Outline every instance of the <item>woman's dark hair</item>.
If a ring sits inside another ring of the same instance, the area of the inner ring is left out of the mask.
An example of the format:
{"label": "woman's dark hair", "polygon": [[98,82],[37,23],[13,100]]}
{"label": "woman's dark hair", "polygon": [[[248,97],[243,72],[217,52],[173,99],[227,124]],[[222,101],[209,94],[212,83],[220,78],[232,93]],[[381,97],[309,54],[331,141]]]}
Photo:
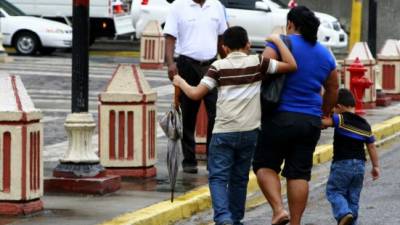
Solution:
{"label": "woman's dark hair", "polygon": [[232,50],[236,50],[240,49],[245,48],[248,42],[249,42],[247,32],[245,29],[239,26],[234,26],[229,28],[223,33],[223,37],[222,35],[224,45],[228,47]]}
{"label": "woman's dark hair", "polygon": [[346,107],[355,107],[355,100],[353,95],[350,91],[350,90],[344,88],[340,88],[342,89],[339,89],[337,103],[338,104],[342,105]]}
{"label": "woman's dark hair", "polygon": [[307,41],[313,44],[315,44],[317,40],[317,36],[318,28],[320,24],[319,20],[311,10],[304,6],[297,6],[299,7],[292,8],[289,12],[287,16],[287,20],[291,22],[295,25],[296,28],[304,38]]}

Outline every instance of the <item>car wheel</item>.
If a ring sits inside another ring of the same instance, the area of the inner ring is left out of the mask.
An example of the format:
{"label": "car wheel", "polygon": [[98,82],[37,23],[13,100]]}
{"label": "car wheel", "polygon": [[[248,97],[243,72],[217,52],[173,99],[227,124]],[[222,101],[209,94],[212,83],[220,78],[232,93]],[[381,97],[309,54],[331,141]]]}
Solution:
{"label": "car wheel", "polygon": [[18,54],[25,55],[34,55],[38,49],[40,44],[40,43],[37,37],[34,33],[30,32],[21,32],[23,33],[19,33],[15,40],[14,46]]}
{"label": "car wheel", "polygon": [[41,54],[46,55],[50,55],[56,50],[55,48],[43,47],[39,50]]}

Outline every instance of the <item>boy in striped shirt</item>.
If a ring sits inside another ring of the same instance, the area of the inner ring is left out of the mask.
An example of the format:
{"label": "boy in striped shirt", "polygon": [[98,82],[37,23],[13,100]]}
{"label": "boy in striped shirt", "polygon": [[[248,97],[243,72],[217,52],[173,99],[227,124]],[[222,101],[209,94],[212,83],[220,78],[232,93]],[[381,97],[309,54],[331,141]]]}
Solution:
{"label": "boy in striped shirt", "polygon": [[190,98],[194,100],[199,100],[214,88],[218,88],[218,93],[216,115],[212,138],[209,148],[208,156],[209,184],[214,212],[214,220],[217,225],[240,225],[244,215],[248,178],[252,157],[256,146],[261,117],[260,94],[261,80],[269,74],[278,73],[286,73],[295,71],[297,67],[295,60],[287,47],[277,34],[267,39],[277,45],[281,54],[282,62],[256,55],[249,55],[250,47],[246,30],[241,27],[236,26],[227,29],[223,35],[224,49],[227,54],[226,58],[214,62],[197,87],[191,86],[178,75],[174,76],[173,83],[178,87]]}

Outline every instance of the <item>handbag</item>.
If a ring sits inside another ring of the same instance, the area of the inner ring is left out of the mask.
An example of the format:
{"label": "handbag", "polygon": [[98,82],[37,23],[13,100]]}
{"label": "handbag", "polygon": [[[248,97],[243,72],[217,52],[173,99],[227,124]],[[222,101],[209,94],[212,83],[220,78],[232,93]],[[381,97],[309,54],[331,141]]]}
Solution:
{"label": "handbag", "polygon": [[[286,74],[270,74],[267,78],[262,81],[261,88],[261,107],[263,115],[265,113],[269,114],[274,112],[278,107],[280,103],[280,99],[283,88],[283,87],[285,83]],[[292,48],[291,42],[289,37],[284,35],[280,36],[282,40],[286,45],[291,52]]]}

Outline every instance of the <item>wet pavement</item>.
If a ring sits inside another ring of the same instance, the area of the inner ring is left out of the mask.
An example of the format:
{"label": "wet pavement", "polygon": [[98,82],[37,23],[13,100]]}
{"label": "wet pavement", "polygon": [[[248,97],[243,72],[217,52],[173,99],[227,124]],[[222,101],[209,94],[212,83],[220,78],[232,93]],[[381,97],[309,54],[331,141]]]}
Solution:
{"label": "wet pavement", "polygon": [[[363,190],[361,195],[358,225],[396,225],[400,224],[399,208],[400,206],[400,163],[400,138],[398,138],[383,146],[379,151],[381,167],[381,178],[373,182],[370,173],[371,166],[369,161],[367,164]],[[325,197],[326,182],[329,174],[330,162],[313,167],[313,178],[310,184],[310,194],[308,204],[302,220],[302,225],[336,225],[337,223],[332,216],[330,204]],[[261,225],[270,224],[270,220],[272,215],[269,205],[265,203],[260,206],[247,211],[244,220],[244,225]],[[186,220],[175,223],[175,225],[212,225],[212,211],[210,210],[198,214]],[[287,199],[284,199],[286,207],[287,209]]]}
{"label": "wet pavement", "polygon": [[[31,225],[71,225],[93,225],[115,217],[124,213],[134,211],[170,198],[169,186],[165,160],[167,139],[161,135],[158,135],[157,144],[158,159],[157,168],[157,174],[156,178],[138,179],[124,179],[121,190],[115,193],[100,197],[101,196],[47,194],[42,198],[45,207],[44,211],[30,216],[14,218],[0,217],[0,224]],[[69,111],[70,87],[70,81],[62,73],[70,74],[70,59],[56,55],[51,57],[16,57],[14,64],[3,64],[0,69],[10,71],[21,76],[26,87],[31,95],[36,106],[44,109],[45,131],[45,145],[44,158],[45,176],[50,176],[53,169],[57,164],[57,159],[61,158],[67,147],[66,134],[62,125]],[[97,122],[97,93],[101,91],[118,63],[128,63],[137,62],[137,59],[119,57],[97,56],[91,58],[91,80],[90,107]],[[177,194],[181,194],[207,183],[207,173],[204,162],[199,167],[199,175],[178,173]],[[371,123],[382,121],[397,115],[400,110],[400,104],[383,109],[378,108],[369,111],[367,116]],[[154,89],[160,87],[159,94],[163,92],[163,87],[171,84],[166,77],[166,71],[148,71],[145,75]],[[157,106],[159,116],[168,109],[172,96],[169,92],[160,95]],[[332,129],[324,130],[320,143],[325,144],[331,143]],[[93,139],[93,147],[96,148],[97,138],[96,135]]]}
{"label": "wet pavement", "polygon": [[[124,213],[134,211],[170,198],[168,178],[165,161],[166,155],[166,146],[167,140],[164,136],[157,139],[158,158],[157,169],[157,175],[155,178],[139,179],[124,179],[122,185],[122,189],[115,193],[104,196],[71,195],[59,194],[46,194],[42,199],[46,208],[43,212],[27,217],[21,217],[14,219],[0,217],[0,224],[31,225],[65,225],[69,224],[80,225],[93,225],[115,217]],[[311,201],[309,205],[316,209],[320,207],[328,207],[323,213],[319,214],[311,210],[305,213],[311,216],[310,219],[304,220],[316,225],[334,224],[329,218],[329,208],[327,202],[323,203],[323,183],[329,168],[329,163],[314,167],[314,173],[319,179],[313,186]],[[207,184],[207,173],[204,162],[199,165],[199,174],[195,175],[178,172],[177,191],[178,195],[186,192],[196,187]],[[400,109],[400,104],[388,108],[369,111],[368,118],[373,123],[387,119],[394,116]],[[253,214],[251,211],[246,218],[246,224],[265,224],[269,217],[268,211],[268,207],[264,206],[256,209]],[[203,224],[211,219],[211,211],[194,216],[191,221],[181,222],[177,224],[181,225],[198,224]],[[45,176],[49,176],[54,168],[58,163],[54,161],[45,161]],[[400,167],[385,162],[381,163],[384,165],[384,174],[391,174],[387,169],[394,172]],[[325,130],[320,143],[331,143],[331,137],[330,139],[331,130]],[[390,187],[400,187],[394,180],[390,182],[383,182],[386,177],[379,182]],[[396,154],[392,153],[394,157],[386,157],[389,162],[397,162],[400,158],[400,153]],[[370,210],[375,209],[375,205],[370,206],[366,205],[363,210]],[[366,223],[375,225],[381,223]],[[393,193],[394,199],[398,194]],[[331,222],[321,223],[326,220]],[[321,206],[316,206],[316,204],[321,204]]]}

